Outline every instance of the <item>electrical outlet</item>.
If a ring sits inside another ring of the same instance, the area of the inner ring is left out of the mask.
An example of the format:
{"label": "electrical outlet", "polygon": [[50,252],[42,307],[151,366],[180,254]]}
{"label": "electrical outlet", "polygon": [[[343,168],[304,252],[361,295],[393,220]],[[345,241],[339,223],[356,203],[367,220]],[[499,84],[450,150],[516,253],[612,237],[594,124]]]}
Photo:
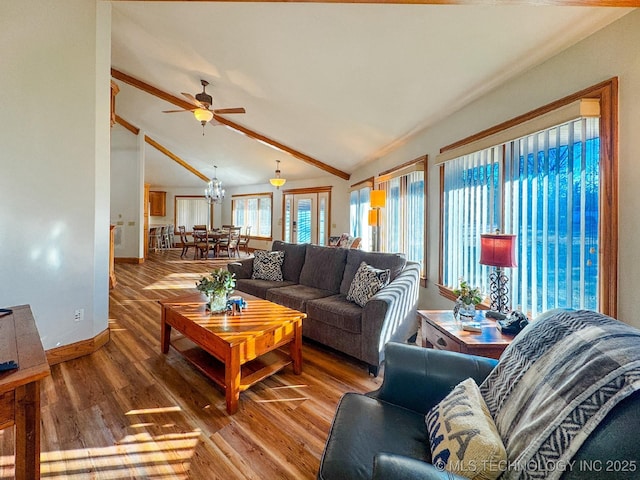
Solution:
{"label": "electrical outlet", "polygon": [[74,320],[75,322],[79,322],[84,320],[84,309],[76,309],[74,315]]}

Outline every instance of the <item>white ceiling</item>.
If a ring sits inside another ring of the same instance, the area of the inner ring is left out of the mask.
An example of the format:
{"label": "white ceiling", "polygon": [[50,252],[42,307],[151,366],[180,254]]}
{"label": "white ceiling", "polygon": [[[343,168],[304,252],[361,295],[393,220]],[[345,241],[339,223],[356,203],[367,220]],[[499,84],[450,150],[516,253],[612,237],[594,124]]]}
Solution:
{"label": "white ceiling", "polygon": [[[622,8],[515,6],[466,6],[285,3],[113,2],[112,39],[112,67],[178,97],[180,92],[199,93],[201,77],[212,83],[206,90],[215,99],[213,108],[246,107],[246,114],[227,116],[230,120],[339,169],[349,173],[514,76],[538,64],[629,12]],[[327,175],[321,170],[223,126],[206,125],[205,134],[191,113],[160,113],[178,107],[116,80],[121,90],[116,100],[118,114],[207,176],[213,176],[213,164],[218,165],[218,176],[226,186],[266,183],[272,175],[278,158],[285,179],[304,179]],[[144,180],[157,187],[202,187],[204,182],[150,146]]]}

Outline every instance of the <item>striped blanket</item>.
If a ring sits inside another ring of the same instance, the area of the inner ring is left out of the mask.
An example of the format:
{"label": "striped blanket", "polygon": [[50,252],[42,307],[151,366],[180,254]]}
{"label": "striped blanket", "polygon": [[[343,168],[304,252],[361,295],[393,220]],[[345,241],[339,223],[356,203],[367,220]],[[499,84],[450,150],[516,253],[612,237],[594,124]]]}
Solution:
{"label": "striped blanket", "polygon": [[558,479],[561,475],[563,465],[567,465],[587,437],[618,402],[640,388],[640,331],[607,316],[590,311],[553,310],[543,315],[521,332],[504,352],[498,365],[481,386],[481,391],[505,445],[509,461],[502,479]]}

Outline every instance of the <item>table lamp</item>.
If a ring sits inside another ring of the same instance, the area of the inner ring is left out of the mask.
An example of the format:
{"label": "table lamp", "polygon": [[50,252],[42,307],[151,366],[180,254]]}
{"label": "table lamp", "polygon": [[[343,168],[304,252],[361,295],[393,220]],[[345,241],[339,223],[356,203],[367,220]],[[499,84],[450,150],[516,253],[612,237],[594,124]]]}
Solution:
{"label": "table lamp", "polygon": [[500,234],[498,230],[493,234],[481,234],[481,253],[480,264],[497,267],[490,275],[490,288],[491,310],[504,314],[509,312],[508,279],[503,269],[517,266],[515,259],[515,241],[516,235],[506,234]]}

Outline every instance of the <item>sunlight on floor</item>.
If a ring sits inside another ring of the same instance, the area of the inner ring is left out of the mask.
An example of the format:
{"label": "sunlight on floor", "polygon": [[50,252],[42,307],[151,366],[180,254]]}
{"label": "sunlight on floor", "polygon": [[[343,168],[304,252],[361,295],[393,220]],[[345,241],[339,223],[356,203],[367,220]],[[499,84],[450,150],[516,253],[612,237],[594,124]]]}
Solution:
{"label": "sunlight on floor", "polygon": [[[81,449],[41,452],[41,478],[69,480],[134,478],[152,478],[157,480],[188,479],[189,464],[201,433],[198,429],[188,433],[170,433],[153,436],[145,432],[126,436],[118,444],[104,447],[92,447]],[[13,478],[14,462],[13,456],[1,456],[0,461],[0,480],[8,480]]]}
{"label": "sunlight on floor", "polygon": [[160,413],[175,412],[183,410],[178,406],[170,406],[172,407],[167,407],[151,408],[145,409],[131,410],[125,413],[125,415],[132,415],[151,414]]}
{"label": "sunlight on floor", "polygon": [[203,276],[204,272],[202,273],[176,273],[168,275],[161,280],[144,287],[145,290],[165,290],[186,289],[195,288],[196,281],[200,279]]}
{"label": "sunlight on floor", "polygon": [[166,434],[153,437],[147,433],[126,436],[120,444],[114,446],[50,452],[42,452],[41,457],[41,470],[43,478],[78,479],[86,479],[89,472],[93,474],[91,478],[112,479],[134,476],[137,478],[176,479],[188,478],[189,461],[198,442],[199,431],[180,434]]}
{"label": "sunlight on floor", "polygon": [[[299,390],[308,388],[308,385],[300,384],[297,385],[290,385],[274,386],[268,387],[268,390],[273,391],[278,391],[279,394],[283,393],[282,390],[286,394],[289,392],[285,392],[291,390],[298,395],[305,393]],[[272,403],[283,402],[304,401],[310,398],[306,396],[286,397],[273,399],[261,399],[256,396],[253,399],[254,402],[259,403]],[[251,396],[253,392],[248,394]]]}

